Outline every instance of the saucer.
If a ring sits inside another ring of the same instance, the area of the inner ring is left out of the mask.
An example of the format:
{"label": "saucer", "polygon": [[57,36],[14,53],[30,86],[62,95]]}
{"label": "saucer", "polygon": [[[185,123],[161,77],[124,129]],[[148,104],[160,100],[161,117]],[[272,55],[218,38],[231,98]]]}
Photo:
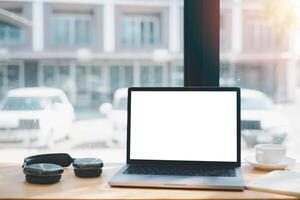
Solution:
{"label": "saucer", "polygon": [[256,160],[254,156],[250,156],[252,157],[246,157],[245,160],[247,163],[255,167],[256,168],[266,170],[284,170],[288,168],[289,166],[293,165],[296,161],[295,159],[288,157],[284,158],[280,163],[274,164],[270,164],[258,163]]}

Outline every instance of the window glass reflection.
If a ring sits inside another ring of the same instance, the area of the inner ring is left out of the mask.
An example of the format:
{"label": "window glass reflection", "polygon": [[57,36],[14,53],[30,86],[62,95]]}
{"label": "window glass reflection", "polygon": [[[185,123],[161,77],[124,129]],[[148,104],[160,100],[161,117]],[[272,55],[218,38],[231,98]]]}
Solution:
{"label": "window glass reflection", "polygon": [[[0,1],[0,7],[6,10],[11,14],[4,20],[0,18],[0,101],[2,107],[5,99],[12,99],[9,104],[10,110],[0,109],[0,162],[4,161],[13,162],[31,154],[45,153],[55,151],[68,152],[74,156],[80,157],[83,153],[96,157],[101,153],[102,157],[105,161],[122,162],[125,154],[127,111],[127,88],[133,86],[157,87],[166,86],[183,86],[183,0],[175,0],[160,1],[154,0],[142,0],[102,1],[95,3],[89,3],[84,0],[62,0],[58,1],[44,0],[30,0],[26,1]],[[22,135],[18,134],[17,129],[21,129]],[[9,150],[11,157],[5,154]]]}

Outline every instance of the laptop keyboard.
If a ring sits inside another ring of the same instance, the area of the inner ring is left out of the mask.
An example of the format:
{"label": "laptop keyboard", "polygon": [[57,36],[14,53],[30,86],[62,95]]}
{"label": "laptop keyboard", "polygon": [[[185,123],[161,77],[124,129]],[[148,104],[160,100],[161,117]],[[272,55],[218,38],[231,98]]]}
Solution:
{"label": "laptop keyboard", "polygon": [[215,176],[222,177],[234,177],[236,176],[235,169],[207,169],[192,167],[176,167],[156,166],[139,166],[133,165],[128,167],[126,171],[123,173],[127,174],[131,174],[150,175],[167,175],[188,176],[210,176],[217,177]]}

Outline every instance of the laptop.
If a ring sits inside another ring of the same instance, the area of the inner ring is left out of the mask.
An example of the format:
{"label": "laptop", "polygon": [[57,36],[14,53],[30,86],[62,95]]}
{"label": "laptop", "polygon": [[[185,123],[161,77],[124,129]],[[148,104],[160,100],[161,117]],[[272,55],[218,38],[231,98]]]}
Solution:
{"label": "laptop", "polygon": [[238,190],[243,190],[245,185],[242,174],[240,155],[241,151],[240,146],[240,88],[225,88],[220,87],[216,88],[128,88],[127,151],[127,160],[125,165],[109,180],[109,184],[114,187],[137,187],[172,188],[203,189]]}

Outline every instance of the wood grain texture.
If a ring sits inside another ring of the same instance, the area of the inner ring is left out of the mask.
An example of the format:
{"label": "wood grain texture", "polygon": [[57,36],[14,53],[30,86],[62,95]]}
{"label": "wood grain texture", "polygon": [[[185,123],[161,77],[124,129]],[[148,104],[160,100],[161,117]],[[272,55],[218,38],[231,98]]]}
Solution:
{"label": "wood grain texture", "polygon": [[[26,182],[22,170],[21,165],[15,164],[0,164],[0,199],[292,199],[296,197],[246,190],[243,192],[219,191],[199,190],[158,189],[148,189],[126,188],[111,188],[106,181],[123,165],[119,164],[105,164],[103,176],[99,178],[91,178],[87,179],[75,177],[72,167],[66,168],[61,181],[59,183],[51,185],[34,185]],[[266,172],[253,169],[247,165],[243,166],[244,176],[247,182],[254,178],[265,174]]]}

